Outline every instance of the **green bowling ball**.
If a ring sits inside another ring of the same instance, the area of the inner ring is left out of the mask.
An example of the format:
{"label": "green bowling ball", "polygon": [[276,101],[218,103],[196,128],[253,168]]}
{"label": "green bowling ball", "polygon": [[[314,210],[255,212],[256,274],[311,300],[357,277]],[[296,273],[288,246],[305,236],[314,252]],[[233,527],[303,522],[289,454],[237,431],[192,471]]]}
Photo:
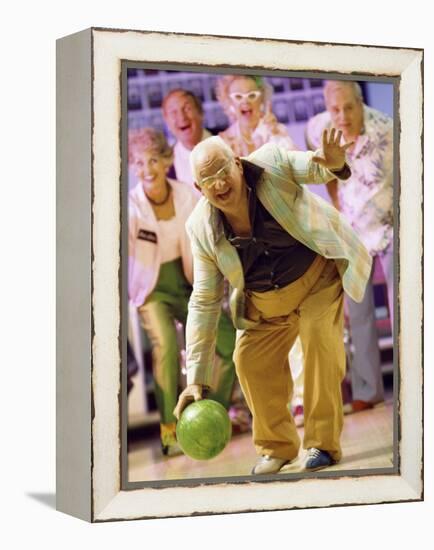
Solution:
{"label": "green bowling ball", "polygon": [[177,440],[181,448],[186,455],[196,460],[207,460],[215,457],[225,448],[231,437],[232,429],[230,420],[226,409],[218,402],[208,399],[204,399],[192,403],[185,408],[177,424],[176,431]]}

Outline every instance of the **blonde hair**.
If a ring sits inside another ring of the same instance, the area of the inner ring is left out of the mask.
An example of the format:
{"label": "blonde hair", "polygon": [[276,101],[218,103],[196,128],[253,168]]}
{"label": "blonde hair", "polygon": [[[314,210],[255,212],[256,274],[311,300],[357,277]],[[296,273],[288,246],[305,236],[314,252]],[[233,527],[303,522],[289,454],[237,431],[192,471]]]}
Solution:
{"label": "blonde hair", "polygon": [[243,78],[252,80],[256,85],[258,89],[262,92],[262,101],[264,105],[271,100],[273,89],[271,85],[266,82],[263,78],[258,76],[238,74],[239,75],[226,75],[218,79],[216,85],[216,96],[225,113],[231,122],[234,122],[235,118],[229,94],[230,87],[234,81]]}
{"label": "blonde hair", "polygon": [[160,131],[150,127],[135,129],[129,130],[128,135],[128,153],[129,161],[132,162],[132,150],[139,149],[146,151],[151,151],[157,155],[162,157],[166,160],[168,164],[171,164],[173,160],[173,149],[168,144],[164,134]]}

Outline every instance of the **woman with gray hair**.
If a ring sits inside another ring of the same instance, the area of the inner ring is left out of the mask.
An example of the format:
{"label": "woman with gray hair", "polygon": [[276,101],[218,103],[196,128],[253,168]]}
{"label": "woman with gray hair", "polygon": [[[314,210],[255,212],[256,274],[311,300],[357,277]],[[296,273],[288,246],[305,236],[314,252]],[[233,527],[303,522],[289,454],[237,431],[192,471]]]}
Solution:
{"label": "woman with gray hair", "polygon": [[[197,195],[191,186],[166,177],[172,163],[173,153],[162,133],[151,128],[129,131],[129,162],[138,182],[129,194],[128,288],[130,310],[138,313],[142,325],[150,339],[152,347],[153,369],[156,402],[160,413],[160,435],[163,454],[172,455],[181,453],[176,441],[176,419],[173,413],[177,399],[180,368],[175,321],[179,321],[185,326],[188,303],[192,289],[193,269],[191,246],[184,226],[197,202]],[[214,391],[210,396],[227,407],[235,376],[235,371],[232,359],[235,335],[228,319],[222,315],[219,327],[217,352],[222,359],[219,380]]]}
{"label": "woman with gray hair", "polygon": [[279,123],[271,110],[272,87],[260,77],[247,75],[226,75],[217,80],[216,91],[217,98],[231,123],[227,129],[219,134],[228,144],[237,156],[246,156],[266,143],[273,143],[289,150],[296,150],[297,148],[284,125]]}

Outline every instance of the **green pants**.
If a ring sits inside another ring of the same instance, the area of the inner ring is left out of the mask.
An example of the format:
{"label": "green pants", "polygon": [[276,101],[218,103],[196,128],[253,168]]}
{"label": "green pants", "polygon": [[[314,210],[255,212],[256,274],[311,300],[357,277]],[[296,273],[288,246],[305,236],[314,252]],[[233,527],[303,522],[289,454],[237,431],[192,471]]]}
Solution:
{"label": "green pants", "polygon": [[[188,302],[192,289],[185,277],[183,272],[181,258],[173,261],[162,264],[156,287],[139,310],[142,325],[149,337],[152,346],[153,366],[153,371],[156,399],[161,418],[161,423],[168,424],[176,421],[173,412],[177,402],[179,377],[180,372],[179,351],[175,321],[179,321],[185,327],[188,309]],[[228,408],[235,378],[235,368],[232,357],[235,344],[235,330],[230,319],[226,314],[222,313],[218,328],[216,348],[217,355],[221,358],[217,383],[208,396]]]}

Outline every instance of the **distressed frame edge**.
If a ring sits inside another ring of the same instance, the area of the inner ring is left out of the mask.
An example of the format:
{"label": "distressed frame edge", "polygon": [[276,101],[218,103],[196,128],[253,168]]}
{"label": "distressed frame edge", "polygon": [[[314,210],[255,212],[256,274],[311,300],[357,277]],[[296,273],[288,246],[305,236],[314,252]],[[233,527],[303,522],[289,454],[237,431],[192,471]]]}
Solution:
{"label": "distressed frame edge", "polygon": [[[227,504],[224,508],[202,509],[193,505],[190,509],[183,512],[176,511],[150,512],[139,514],[134,513],[127,515],[120,513],[120,509],[124,507],[125,497],[132,491],[120,491],[92,521],[96,523],[103,523],[117,521],[128,521],[176,518],[198,516],[223,515],[261,512],[284,511],[306,509],[335,508],[353,506],[362,506],[416,502],[423,501],[423,492],[416,489],[401,476],[396,476],[394,491],[400,490],[399,496],[383,495],[368,500],[361,498],[343,498],[339,501],[335,500],[331,502],[321,502],[313,504],[302,504],[290,503],[275,505],[276,504],[260,507],[231,507]],[[288,480],[276,481],[276,484],[290,483]],[[339,490],[336,484],[330,491]],[[378,483],[382,482],[382,476],[379,476]],[[225,489],[232,484],[225,483]],[[145,491],[150,489],[142,489],[139,491]]]}
{"label": "distressed frame edge", "polygon": [[[407,96],[416,88],[418,99],[415,110],[409,109],[406,117],[399,117],[401,135],[404,127],[404,135],[399,142],[400,177],[400,194],[399,207],[405,206],[407,198],[414,209],[412,218],[415,228],[416,244],[412,250],[399,230],[399,259],[414,271],[410,274],[400,267],[398,271],[400,281],[407,278],[416,282],[416,287],[405,281],[397,286],[399,311],[403,302],[407,315],[399,315],[401,323],[399,337],[399,362],[405,363],[409,348],[405,344],[414,336],[418,343],[416,356],[408,358],[407,367],[414,360],[418,367],[415,373],[400,367],[399,405],[401,410],[400,421],[399,455],[400,459],[400,474],[420,496],[421,501],[424,497],[424,412],[423,408],[424,396],[423,331],[424,322],[423,307],[423,261],[424,257],[423,240],[423,196],[424,175],[423,154],[424,122],[423,118],[424,84],[423,80],[424,60],[423,51],[418,51],[401,74],[400,93],[400,102],[405,101]],[[417,448],[413,453],[409,452],[409,433],[414,427],[418,431]],[[401,183],[410,182],[415,185],[410,189]],[[415,148],[408,147],[406,140]],[[410,255],[410,260],[405,259]],[[415,307],[414,302],[419,302]]]}

